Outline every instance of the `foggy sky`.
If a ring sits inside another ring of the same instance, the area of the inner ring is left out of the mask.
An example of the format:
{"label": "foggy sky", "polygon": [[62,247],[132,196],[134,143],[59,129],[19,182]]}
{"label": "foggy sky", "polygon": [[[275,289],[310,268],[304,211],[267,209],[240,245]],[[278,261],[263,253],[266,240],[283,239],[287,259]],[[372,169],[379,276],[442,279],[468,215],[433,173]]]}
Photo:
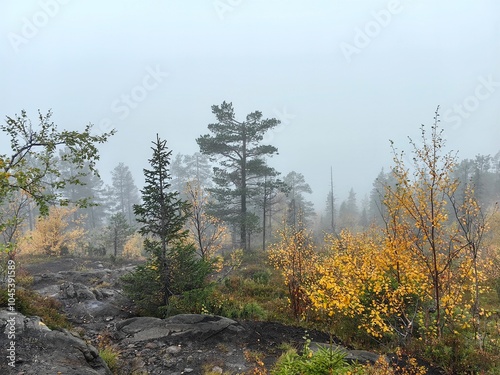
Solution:
{"label": "foggy sky", "polygon": [[[445,1],[263,0],[156,0],[85,0],[2,0],[0,7],[0,113],[2,121],[25,108],[34,120],[38,109],[53,109],[55,122],[62,128],[81,129],[91,121],[99,133],[116,127],[118,133],[103,148],[99,168],[104,181],[109,183],[109,172],[121,161],[130,167],[140,188],[143,184],[142,169],[148,166],[151,142],[157,132],[175,153],[191,154],[199,150],[194,139],[208,132],[207,125],[215,121],[210,106],[227,101],[232,102],[240,120],[254,110],[262,110],[264,117],[277,117],[283,123],[265,138],[279,149],[279,155],[272,158],[271,164],[284,175],[293,170],[303,174],[313,190],[312,200],[318,210],[323,210],[330,183],[330,165],[334,174],[335,194],[338,201],[345,199],[351,186],[357,192],[358,202],[368,193],[377,174],[391,165],[389,138],[401,149],[408,149],[407,135],[418,139],[420,123],[431,125],[436,107],[440,104],[441,122],[450,149],[459,150],[459,158],[471,158],[478,154],[496,154],[500,149],[500,3],[496,1]],[[6,153],[8,144],[0,139],[0,154]]]}

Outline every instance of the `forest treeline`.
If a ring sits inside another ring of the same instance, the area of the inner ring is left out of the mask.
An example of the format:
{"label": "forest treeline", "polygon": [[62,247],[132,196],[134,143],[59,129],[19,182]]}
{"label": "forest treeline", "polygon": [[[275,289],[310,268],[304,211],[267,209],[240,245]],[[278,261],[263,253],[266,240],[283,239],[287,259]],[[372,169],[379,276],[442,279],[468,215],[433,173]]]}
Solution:
{"label": "forest treeline", "polygon": [[[339,233],[343,230],[354,232],[364,231],[374,225],[384,226],[384,200],[386,186],[394,186],[396,182],[391,171],[381,171],[373,182],[373,188],[368,194],[358,195],[352,188],[345,200],[338,201],[334,190],[328,193],[323,207],[314,207],[312,201],[313,191],[301,172],[291,171],[283,175],[272,169],[272,175],[256,178],[248,194],[246,221],[246,248],[261,249],[276,239],[276,232],[284,223],[304,226],[312,230],[318,239],[325,233]],[[60,199],[69,202],[86,202],[82,207],[67,209],[72,223],[85,231],[88,242],[79,252],[89,255],[121,255],[125,243],[137,228],[133,206],[141,202],[138,185],[128,166],[123,163],[117,164],[108,177],[91,174],[87,166],[78,172],[63,159],[67,150],[63,149],[51,162],[61,171],[62,178],[78,179],[79,185],[68,185],[59,190]],[[230,195],[224,196],[212,179],[214,166],[207,155],[198,152],[193,154],[176,153],[170,163],[171,190],[179,192],[182,198],[196,206],[200,199],[207,200],[204,204],[211,217],[225,223],[230,235],[225,243],[228,248],[237,248],[241,246],[238,219],[240,202],[230,201]],[[500,200],[500,152],[495,155],[478,155],[473,159],[462,159],[452,171],[452,177],[459,182],[458,196],[464,198],[466,186],[474,185],[476,198],[485,209],[493,207]],[[14,214],[23,219],[23,231],[35,229],[40,212],[38,207],[27,197],[20,194],[11,202],[2,204],[1,218],[7,218]],[[12,242],[14,232],[3,231],[3,243]],[[214,193],[219,193],[225,200],[214,200]],[[112,181],[108,186],[103,179]],[[115,234],[119,236],[118,245],[116,241]]]}
{"label": "forest treeline", "polygon": [[[396,185],[392,171],[381,170],[374,181],[371,192],[359,194],[352,189],[345,200],[339,201],[333,187],[325,198],[324,207],[315,207],[311,201],[313,191],[300,171],[278,171],[268,165],[268,159],[278,153],[277,148],[262,143],[264,134],[280,123],[278,119],[264,119],[259,111],[248,115],[245,121],[237,121],[231,104],[225,102],[220,106],[213,106],[212,110],[219,122],[208,126],[210,133],[197,139],[201,151],[193,154],[176,153],[170,162],[171,190],[179,192],[181,197],[196,206],[199,199],[206,200],[203,208],[210,217],[225,224],[229,235],[225,242],[228,248],[263,249],[275,239],[276,231],[283,223],[308,227],[320,239],[324,232],[337,234],[346,229],[353,232],[363,231],[373,225],[384,226],[384,187]],[[112,170],[110,177],[91,173],[94,166],[84,159],[78,167],[69,159],[71,151],[67,147],[59,149],[49,160],[57,175],[48,170],[43,179],[51,182],[44,185],[44,192],[53,206],[77,202],[80,207],[71,209],[72,226],[78,224],[88,237],[87,245],[79,251],[92,255],[112,254],[116,256],[122,254],[124,244],[137,228],[133,207],[141,201],[137,183],[128,166],[121,162]],[[450,176],[459,182],[457,196],[464,198],[466,186],[474,186],[475,197],[485,210],[500,200],[500,151],[495,155],[478,155],[473,159],[460,160],[453,168]],[[32,197],[20,191],[7,202],[3,202],[1,216],[5,220],[15,214],[23,223],[22,230],[34,230],[40,211]],[[2,232],[4,243],[11,243],[15,232],[7,230]],[[27,165],[39,169],[40,160],[26,158]],[[78,182],[60,185],[59,181]],[[112,182],[107,186],[102,178]]]}
{"label": "forest treeline", "polygon": [[[268,164],[270,157],[279,157],[277,148],[264,143],[264,135],[279,124],[279,120],[265,118],[258,110],[238,120],[231,103],[211,106],[216,122],[208,125],[208,132],[196,139],[201,151],[193,154],[172,153],[166,140],[156,134],[148,167],[144,169],[145,185],[139,189],[128,167],[121,162],[112,170],[108,186],[97,173],[98,144],[106,141],[114,132],[93,137],[88,126],[83,133],[58,131],[48,115],[39,115],[40,123],[36,132],[25,112],[9,120],[1,129],[10,137],[12,154],[0,156],[0,229],[2,236],[2,254],[11,259],[23,254],[44,256],[79,255],[142,258],[145,262],[123,280],[126,293],[136,302],[141,314],[165,316],[175,312],[211,313],[234,317],[269,316],[283,320],[290,319],[326,330],[353,345],[368,346],[374,343],[421,356],[452,373],[476,373],[493,368],[500,355],[499,344],[500,250],[499,246],[500,152],[495,155],[478,155],[473,159],[459,160],[456,154],[445,152],[445,131],[439,127],[438,109],[431,127],[422,126],[419,143],[410,139],[408,150],[392,143],[393,164],[389,171],[381,170],[373,184],[373,189],[360,200],[352,189],[345,201],[337,202],[333,184],[323,206],[315,209],[309,198],[313,192],[300,171],[278,171]],[[246,258],[263,267],[248,280],[228,277]],[[246,300],[250,296],[262,298],[258,302]]]}
{"label": "forest treeline", "polygon": [[[249,203],[249,223],[247,245],[261,248],[264,241],[269,242],[275,239],[275,231],[283,224],[283,220],[289,223],[301,223],[321,237],[323,232],[338,233],[345,229],[355,232],[366,230],[372,225],[384,225],[383,211],[384,187],[395,183],[391,172],[382,170],[373,182],[373,188],[369,194],[363,194],[360,199],[357,193],[351,189],[346,199],[341,201],[335,198],[335,191],[328,193],[323,207],[314,207],[312,200],[313,192],[302,173],[291,171],[284,176],[278,188],[269,188],[269,193],[264,191],[265,183],[261,187],[260,195],[256,191]],[[133,228],[136,224],[132,205],[140,203],[140,195],[136,180],[128,167],[123,163],[119,163],[111,172],[111,179],[104,176],[96,176],[89,173],[79,177],[83,185],[71,185],[60,191],[63,198],[73,202],[84,198],[89,206],[75,209],[71,216],[91,235],[107,227],[114,227],[116,222],[120,226]],[[464,159],[459,162],[452,175],[460,182],[460,193],[463,197],[465,187],[469,184],[475,185],[475,193],[482,207],[492,207],[500,200],[500,152],[495,155],[478,155],[473,159]],[[207,156],[200,153],[190,154],[177,153],[172,159],[170,170],[172,178],[172,190],[180,192],[181,196],[189,202],[195,201],[193,186],[195,182],[208,197],[214,184],[211,178],[213,167]],[[15,211],[24,218],[25,229],[34,229],[40,210],[28,199],[20,197],[21,208],[11,209],[5,203],[2,209],[2,217],[7,217]],[[111,254],[111,243],[92,241],[93,246],[87,249],[88,255],[96,255]],[[72,170],[58,157],[52,161],[61,171],[63,175],[72,176]],[[213,206],[210,212],[217,218],[224,221],[227,211]],[[234,229],[231,246],[238,247],[237,228]],[[10,238],[8,233],[4,233],[3,241],[8,242]],[[111,180],[111,184],[105,184],[103,179]],[[265,201],[266,207],[265,215],[263,206]]]}

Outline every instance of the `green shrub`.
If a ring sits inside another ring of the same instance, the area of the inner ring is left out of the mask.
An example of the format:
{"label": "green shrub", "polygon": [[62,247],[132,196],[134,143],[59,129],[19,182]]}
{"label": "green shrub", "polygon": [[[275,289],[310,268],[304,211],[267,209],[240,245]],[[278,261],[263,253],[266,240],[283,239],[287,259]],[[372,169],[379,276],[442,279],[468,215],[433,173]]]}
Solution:
{"label": "green shrub", "polygon": [[492,283],[495,290],[497,294],[498,299],[500,299],[500,278],[496,278]]}
{"label": "green shrub", "polygon": [[280,357],[271,371],[271,375],[317,375],[340,374],[346,374],[363,373],[361,367],[348,364],[345,360],[346,353],[337,349],[320,347],[317,352],[312,352],[309,348],[309,340],[305,346],[303,354],[299,354],[295,349],[291,349],[286,352]]}
{"label": "green shrub", "polygon": [[210,307],[214,292],[214,285],[207,285],[207,287],[192,290],[185,292],[181,295],[173,296],[170,301],[170,307],[167,315],[173,315],[183,313],[199,314],[202,313],[211,313]]}
{"label": "green shrub", "polygon": [[489,367],[487,362],[473,341],[467,338],[465,333],[459,334],[450,334],[443,336],[441,340],[434,340],[434,342],[426,344],[423,351],[426,358],[430,361],[446,371],[446,373],[452,374],[481,373]]}
{"label": "green shrub", "polygon": [[243,319],[254,320],[264,320],[266,317],[266,311],[256,302],[250,302],[245,304],[241,310],[241,313],[239,318]]}
{"label": "green shrub", "polygon": [[[165,270],[156,255],[158,243],[150,241],[145,241],[145,247],[152,254],[146,264],[137,267],[135,271],[122,277],[124,291],[128,297],[132,299],[136,305],[139,314],[143,315],[163,317],[178,309],[187,308],[180,306],[170,306],[172,300],[179,304],[179,296],[183,296],[187,292],[205,289],[208,275],[212,272],[212,265],[197,257],[195,248],[192,244],[176,243],[169,249],[167,262],[169,275],[168,288],[166,288],[163,274]],[[169,306],[164,306],[165,293],[167,293],[169,301]]]}
{"label": "green shrub", "polygon": [[162,286],[157,277],[157,273],[150,264],[147,264],[142,266],[138,266],[134,272],[129,274],[124,275],[121,279],[123,283],[124,292],[129,298],[133,300],[136,306],[138,314],[149,316],[159,316],[159,308],[162,304],[162,294],[161,292]]}
{"label": "green shrub", "polygon": [[259,270],[254,273],[251,278],[255,282],[259,284],[266,285],[268,285],[271,279],[271,272],[267,269],[263,269],[265,270]]}

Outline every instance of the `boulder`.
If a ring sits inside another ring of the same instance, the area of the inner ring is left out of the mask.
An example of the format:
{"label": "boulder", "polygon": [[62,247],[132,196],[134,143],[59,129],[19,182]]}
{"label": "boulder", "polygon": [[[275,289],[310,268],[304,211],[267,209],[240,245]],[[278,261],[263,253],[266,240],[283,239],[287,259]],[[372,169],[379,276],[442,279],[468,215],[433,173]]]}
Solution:
{"label": "boulder", "polygon": [[[79,375],[111,375],[111,372],[105,363],[99,356],[98,352],[95,348],[66,330],[60,331],[52,331],[36,317],[27,317],[17,312],[10,312],[0,309],[0,329],[2,333],[0,337],[0,347],[5,348],[11,347],[12,361],[0,360],[0,373],[5,374],[12,373],[28,375],[50,374]],[[8,333],[15,334],[15,339],[13,336],[9,337]]]}
{"label": "boulder", "polygon": [[150,317],[136,317],[118,322],[115,327],[118,334],[128,343],[165,338],[187,339],[189,337],[196,336],[197,340],[204,341],[224,331],[235,333],[241,332],[245,329],[235,321],[224,317],[199,314],[181,314],[166,319],[162,319]]}
{"label": "boulder", "polygon": [[89,287],[83,284],[76,282],[65,282],[60,285],[60,291],[55,297],[61,300],[65,306],[65,310],[69,320],[75,323],[83,323],[109,321],[109,317],[118,318],[128,318],[131,314],[124,310],[123,306],[131,304],[129,300],[116,290],[105,288],[101,288]]}
{"label": "boulder", "polygon": [[372,352],[361,350],[348,350],[348,353],[346,357],[346,361],[350,363],[357,363],[364,364],[368,363],[370,364],[374,364],[380,359],[380,355]]}

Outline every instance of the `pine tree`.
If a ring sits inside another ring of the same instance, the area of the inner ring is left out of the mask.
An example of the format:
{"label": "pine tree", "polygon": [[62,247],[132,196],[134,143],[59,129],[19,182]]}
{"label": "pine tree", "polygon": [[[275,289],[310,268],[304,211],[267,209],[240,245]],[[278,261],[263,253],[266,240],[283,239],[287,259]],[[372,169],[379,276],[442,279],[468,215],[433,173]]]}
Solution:
{"label": "pine tree", "polygon": [[103,187],[104,183],[98,175],[91,173],[88,163],[84,162],[83,166],[77,166],[65,160],[70,149],[66,148],[60,151],[59,158],[55,159],[53,163],[57,163],[62,178],[75,182],[72,184],[67,184],[61,191],[61,196],[65,198],[68,202],[85,202],[85,205],[74,212],[74,220],[80,220],[87,231],[101,227],[105,218],[104,190]]}
{"label": "pine tree", "polygon": [[129,224],[124,214],[119,212],[110,217],[108,229],[109,231],[109,236],[112,243],[113,251],[113,255],[115,258],[122,255],[125,243],[127,242],[129,236],[133,234],[133,230]]}
{"label": "pine tree", "polygon": [[212,105],[212,111],[219,122],[207,126],[212,134],[203,135],[196,140],[202,153],[209,156],[214,161],[218,158],[219,166],[214,168],[214,182],[217,187],[211,190],[212,196],[219,202],[215,209],[222,220],[239,227],[240,245],[242,249],[247,249],[247,228],[253,223],[252,216],[248,210],[248,201],[258,188],[254,183],[264,175],[268,168],[265,163],[264,158],[276,154],[278,149],[270,145],[262,145],[263,136],[269,130],[277,126],[281,122],[276,119],[263,119],[261,111],[256,111],[247,115],[245,121],[237,121],[235,115],[232,104],[224,102],[220,106]]}
{"label": "pine tree", "polygon": [[149,161],[152,169],[144,169],[145,181],[145,187],[141,190],[142,196],[142,203],[134,206],[134,212],[138,223],[142,224],[138,232],[144,236],[144,249],[151,255],[144,266],[140,266],[134,273],[123,278],[125,291],[143,311],[157,315],[162,315],[161,306],[167,307],[171,296],[195,289],[203,287],[206,277],[211,271],[210,264],[196,256],[196,250],[193,244],[187,240],[187,232],[184,228],[188,217],[189,203],[179,198],[179,193],[171,190],[171,178],[169,169],[171,153],[168,149],[165,140],[161,140],[157,134],[156,141],[153,141],[153,156]]}
{"label": "pine tree", "polygon": [[177,154],[173,159],[170,167],[172,178],[172,189],[180,192],[183,198],[188,199],[187,195],[185,196],[186,189],[188,184],[194,181],[196,181],[199,186],[204,189],[208,188],[211,184],[212,170],[211,166],[209,162],[208,156],[198,152],[190,155]]}
{"label": "pine tree", "polygon": [[305,225],[307,226],[309,218],[315,215],[313,204],[305,199],[303,194],[306,193],[311,194],[312,190],[309,184],[305,182],[303,174],[293,171],[285,175],[284,182],[288,187],[288,208],[287,223],[294,228],[298,225]]}
{"label": "pine tree", "polygon": [[138,190],[135,184],[132,174],[127,166],[123,163],[119,163],[112,172],[112,186],[109,190],[110,199],[113,205],[112,210],[113,213],[122,213],[126,218],[129,225],[133,225],[135,222],[134,217],[133,206],[141,201],[140,200],[138,194]]}
{"label": "pine tree", "polygon": [[359,220],[359,211],[357,203],[356,194],[351,187],[347,200],[343,201],[339,209],[339,224],[341,229],[347,229],[353,231],[357,231],[357,227]]}
{"label": "pine tree", "polygon": [[280,196],[280,193],[288,193],[288,186],[281,180],[277,178],[279,172],[275,171],[274,168],[267,167],[267,170],[261,180],[257,184],[260,188],[260,192],[255,201],[257,207],[262,208],[262,250],[265,251],[267,238],[272,231],[272,214],[273,206],[279,203],[278,197]]}
{"label": "pine tree", "polygon": [[162,283],[160,291],[163,304],[167,305],[171,292],[170,288],[171,280],[169,261],[169,245],[186,237],[186,232],[183,228],[187,220],[188,203],[179,199],[179,193],[170,191],[170,173],[169,168],[171,153],[168,149],[165,140],[161,140],[157,134],[157,139],[153,143],[153,155],[149,162],[152,169],[144,169],[145,187],[141,190],[142,196],[142,204],[133,206],[137,221],[142,225],[139,231],[142,235],[148,237],[145,241],[145,249],[151,252]]}

